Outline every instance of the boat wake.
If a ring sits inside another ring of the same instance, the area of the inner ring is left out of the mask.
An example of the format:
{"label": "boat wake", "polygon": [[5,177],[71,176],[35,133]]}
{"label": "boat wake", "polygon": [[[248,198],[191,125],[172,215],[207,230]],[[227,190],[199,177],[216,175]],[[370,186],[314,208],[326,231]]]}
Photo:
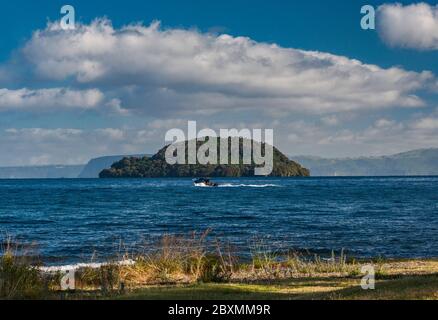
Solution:
{"label": "boat wake", "polygon": [[219,184],[219,186],[217,187],[228,188],[244,187],[251,188],[259,188],[276,187],[280,187],[280,185],[272,184],[237,184],[227,183],[225,184]]}

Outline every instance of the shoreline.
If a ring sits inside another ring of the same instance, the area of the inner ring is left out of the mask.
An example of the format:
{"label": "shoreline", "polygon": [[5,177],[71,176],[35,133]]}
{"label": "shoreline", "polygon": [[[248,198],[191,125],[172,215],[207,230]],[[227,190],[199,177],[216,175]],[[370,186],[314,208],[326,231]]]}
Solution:
{"label": "shoreline", "polygon": [[[40,264],[42,265],[35,265],[40,271],[50,273],[61,271],[76,270],[85,268],[96,269],[107,266],[111,265],[128,266],[135,264],[135,259],[127,259],[115,260],[110,262],[106,261],[96,262],[81,262],[64,264],[48,265]],[[354,261],[358,263],[374,263],[378,262],[393,263],[426,262],[431,261],[438,261],[438,257],[377,257],[371,258],[361,257],[357,258],[353,257],[347,257],[347,261]],[[318,257],[322,260],[329,261],[333,260],[330,258],[324,258],[320,256]],[[251,260],[247,260],[248,264]]]}
{"label": "shoreline", "polygon": [[[182,299],[220,299],[224,300],[241,299],[389,299],[438,299],[438,258],[422,259],[387,259],[383,258],[365,259],[348,258],[342,250],[339,254],[332,253],[331,258],[293,253],[286,256],[278,256],[263,247],[253,252],[250,261],[241,261],[218,242],[215,248],[206,239],[209,231],[187,238],[172,236],[164,236],[155,251],[131,256],[122,254],[118,260],[51,266],[34,266],[26,255],[18,255],[11,249],[3,252],[0,256],[0,299]],[[362,280],[369,275],[373,277],[376,286],[375,290],[365,290],[361,288]],[[67,274],[73,276],[67,291],[63,290],[63,279]]]}

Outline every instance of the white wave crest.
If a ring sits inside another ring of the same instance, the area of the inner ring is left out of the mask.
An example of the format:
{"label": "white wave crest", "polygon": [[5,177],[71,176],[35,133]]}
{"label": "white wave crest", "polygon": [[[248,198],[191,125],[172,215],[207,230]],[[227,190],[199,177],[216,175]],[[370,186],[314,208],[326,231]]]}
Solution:
{"label": "white wave crest", "polygon": [[97,269],[103,266],[109,265],[113,265],[115,264],[121,266],[126,266],[133,265],[136,261],[129,259],[125,260],[124,260],[113,263],[80,263],[69,265],[52,266],[46,267],[40,267],[39,270],[46,273],[55,272],[66,271],[77,270],[83,268],[88,268]]}

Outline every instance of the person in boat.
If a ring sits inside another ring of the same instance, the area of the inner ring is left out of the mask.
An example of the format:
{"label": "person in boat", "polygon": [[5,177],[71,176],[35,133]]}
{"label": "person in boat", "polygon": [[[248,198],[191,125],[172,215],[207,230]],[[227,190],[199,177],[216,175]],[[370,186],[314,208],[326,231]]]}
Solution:
{"label": "person in boat", "polygon": [[218,185],[219,184],[210,181],[209,179],[205,178],[201,178],[194,181],[195,184],[203,184],[210,187],[217,187]]}

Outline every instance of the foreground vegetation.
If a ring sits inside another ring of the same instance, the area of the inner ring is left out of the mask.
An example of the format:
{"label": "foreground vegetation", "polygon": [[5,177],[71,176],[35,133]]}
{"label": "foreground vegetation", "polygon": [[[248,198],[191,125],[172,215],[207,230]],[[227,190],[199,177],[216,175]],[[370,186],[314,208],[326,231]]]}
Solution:
{"label": "foreground vegetation", "polygon": [[[438,260],[359,260],[349,259],[341,252],[326,258],[290,252],[278,254],[259,244],[253,247],[251,259],[241,262],[232,254],[230,249],[217,242],[206,242],[207,234],[185,238],[165,235],[155,250],[120,257],[125,263],[109,262],[97,268],[86,267],[76,270],[75,291],[60,291],[61,272],[43,272],[37,261],[8,245],[0,256],[0,298],[6,299],[225,299],[381,299],[438,299]],[[365,265],[373,265],[376,275],[375,290],[363,290],[360,285],[363,275],[360,268]]]}

